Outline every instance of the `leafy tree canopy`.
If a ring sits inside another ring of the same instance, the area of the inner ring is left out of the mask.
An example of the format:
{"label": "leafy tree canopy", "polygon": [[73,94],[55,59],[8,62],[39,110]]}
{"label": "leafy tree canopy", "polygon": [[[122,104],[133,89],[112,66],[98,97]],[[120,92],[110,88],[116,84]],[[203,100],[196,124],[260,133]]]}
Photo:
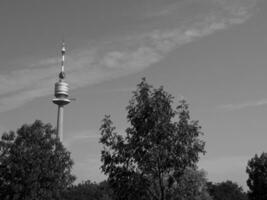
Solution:
{"label": "leafy tree canopy", "polygon": [[77,184],[79,185],[74,185],[65,190],[63,194],[63,199],[66,200],[111,200],[112,198],[112,191],[111,189],[106,181],[104,181],[98,184],[97,183],[93,183],[89,180],[84,182]]}
{"label": "leafy tree canopy", "polygon": [[199,158],[199,154],[204,152],[204,143],[199,137],[202,133],[197,121],[191,121],[188,106],[185,100],[182,100],[174,110],[173,105],[173,96],[164,91],[163,87],[155,89],[143,79],[137,86],[137,90],[133,92],[133,96],[130,101],[127,107],[127,119],[130,125],[126,130],[126,136],[124,137],[117,133],[110,116],[105,116],[103,123],[100,129],[101,133],[100,143],[104,144],[101,155],[102,165],[102,171],[108,175],[108,180],[112,188],[117,199],[130,200],[130,199],[161,200],[165,200],[170,198],[169,192],[172,187],[179,183],[179,180],[184,173],[184,170],[189,167],[195,169]]}
{"label": "leafy tree canopy", "polygon": [[170,197],[167,199],[180,200],[212,200],[211,196],[209,194],[207,186],[206,173],[202,170],[197,170],[189,168],[186,168],[184,172],[179,181],[176,185],[172,187],[168,193]]}
{"label": "leafy tree canopy", "polygon": [[74,176],[71,175],[71,169],[73,162],[70,157],[70,153],[66,150],[60,142],[55,136],[55,131],[50,124],[45,124],[38,120],[30,125],[25,124],[15,132],[11,131],[2,135],[0,142],[0,199],[5,200],[14,200],[18,199],[29,200],[48,200],[59,199],[61,190],[62,191],[74,181]]}
{"label": "leafy tree canopy", "polygon": [[247,195],[239,185],[231,181],[227,181],[223,182],[214,184],[210,182],[208,184],[208,189],[210,194],[213,198],[213,200],[247,200]]}
{"label": "leafy tree canopy", "polygon": [[267,198],[267,153],[263,153],[259,156],[256,154],[252,159],[248,161],[247,169],[246,170],[248,174],[249,177],[247,181],[247,186],[248,184],[249,190],[248,195],[250,200],[266,200]]}

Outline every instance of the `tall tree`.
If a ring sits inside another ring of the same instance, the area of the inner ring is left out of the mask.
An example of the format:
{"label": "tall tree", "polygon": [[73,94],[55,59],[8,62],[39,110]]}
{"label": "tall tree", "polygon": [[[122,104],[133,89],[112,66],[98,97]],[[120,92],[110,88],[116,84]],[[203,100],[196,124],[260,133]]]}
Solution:
{"label": "tall tree", "polygon": [[248,161],[247,169],[246,170],[248,174],[249,177],[247,181],[247,184],[249,188],[248,195],[250,200],[266,200],[267,198],[267,153],[262,153],[261,156],[255,155],[252,159]]}
{"label": "tall tree", "polygon": [[3,134],[0,141],[0,199],[5,200],[14,200],[18,199],[29,200],[48,200],[59,199],[61,190],[62,191],[74,181],[74,177],[71,173],[71,169],[73,162],[70,157],[70,153],[66,150],[60,142],[55,136],[55,131],[50,124],[45,124],[37,120],[33,124],[29,125],[26,124],[19,128],[16,133],[12,131],[8,133]]}
{"label": "tall tree", "polygon": [[208,184],[208,188],[209,192],[213,199],[214,200],[246,200],[248,199],[246,194],[243,190],[238,184],[228,180],[228,181],[223,182],[214,184],[215,183],[209,182]]}
{"label": "tall tree", "polygon": [[180,181],[179,180],[187,167],[196,168],[196,164],[199,159],[199,153],[204,153],[204,143],[199,137],[202,133],[197,121],[191,121],[189,113],[188,104],[183,99],[175,110],[173,107],[173,96],[164,91],[163,86],[156,90],[143,79],[137,86],[137,90],[133,92],[133,96],[126,108],[128,112],[127,118],[131,126],[126,129],[126,136],[124,137],[116,132],[115,128],[109,116],[105,116],[103,123],[100,129],[101,133],[100,143],[104,144],[101,155],[102,165],[102,171],[108,175],[108,180],[112,188],[117,199],[132,200],[130,199],[163,200],[168,199],[168,190]]}

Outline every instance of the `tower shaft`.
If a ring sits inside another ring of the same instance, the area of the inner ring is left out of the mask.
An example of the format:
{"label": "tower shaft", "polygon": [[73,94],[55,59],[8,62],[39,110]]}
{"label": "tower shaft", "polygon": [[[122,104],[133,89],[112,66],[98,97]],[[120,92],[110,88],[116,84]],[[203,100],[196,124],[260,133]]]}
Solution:
{"label": "tower shaft", "polygon": [[63,106],[58,105],[58,109],[57,120],[57,136],[61,142],[62,140],[63,142],[63,119],[64,111]]}

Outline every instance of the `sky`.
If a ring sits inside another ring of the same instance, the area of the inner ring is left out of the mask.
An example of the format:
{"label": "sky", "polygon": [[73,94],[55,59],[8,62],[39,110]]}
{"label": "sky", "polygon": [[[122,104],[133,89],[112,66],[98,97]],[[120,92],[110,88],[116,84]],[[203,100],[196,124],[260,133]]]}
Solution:
{"label": "sky", "polygon": [[236,182],[246,188],[246,162],[255,155],[266,151],[267,131],[266,123],[267,119],[267,25],[266,16],[267,2],[262,0],[99,0],[49,0],[45,1],[37,0],[16,1],[12,0],[1,0],[0,8],[0,132],[15,130],[25,123],[32,124],[36,118],[56,126],[57,107],[52,102],[55,83],[60,69],[60,51],[62,39],[66,44],[66,79],[70,87],[70,96],[77,99],[65,108],[64,117],[64,143],[71,154],[74,161],[73,173],[77,176],[77,182],[89,179],[98,182],[106,178],[100,171],[100,152],[102,147],[98,142],[100,134],[99,127],[105,114],[110,114],[118,131],[123,133],[128,124],[126,118],[126,107],[137,85],[143,77],[156,88],[163,85],[166,90],[175,97],[175,106],[181,98],[185,98],[190,105],[191,118],[199,121],[204,134],[203,138],[206,142],[206,155],[202,155],[198,167],[205,170],[210,181],[218,182],[229,180]]}

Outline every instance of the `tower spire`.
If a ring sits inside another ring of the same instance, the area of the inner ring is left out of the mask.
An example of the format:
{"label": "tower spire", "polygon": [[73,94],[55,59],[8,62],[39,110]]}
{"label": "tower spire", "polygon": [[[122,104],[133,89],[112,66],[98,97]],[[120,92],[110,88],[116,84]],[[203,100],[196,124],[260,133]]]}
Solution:
{"label": "tower spire", "polygon": [[57,136],[60,140],[62,143],[63,139],[63,113],[64,109],[63,107],[71,102],[72,101],[68,98],[69,94],[68,93],[69,89],[68,84],[64,81],[65,77],[64,65],[65,59],[65,55],[66,51],[64,42],[62,43],[61,56],[61,70],[59,74],[59,81],[55,83],[55,97],[52,102],[58,106],[57,125]]}
{"label": "tower spire", "polygon": [[65,78],[64,65],[65,60],[65,56],[66,50],[64,41],[62,42],[61,55],[61,72],[59,74],[59,79],[62,80]]}

